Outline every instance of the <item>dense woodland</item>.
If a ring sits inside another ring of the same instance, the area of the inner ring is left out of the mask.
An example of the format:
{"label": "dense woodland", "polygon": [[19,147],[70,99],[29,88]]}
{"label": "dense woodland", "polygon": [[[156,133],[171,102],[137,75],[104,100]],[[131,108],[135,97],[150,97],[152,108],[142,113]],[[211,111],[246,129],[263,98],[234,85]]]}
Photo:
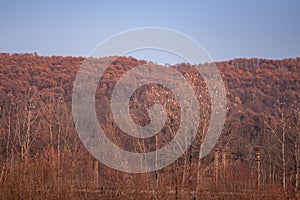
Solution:
{"label": "dense woodland", "polygon": [[[98,162],[85,148],[79,138],[73,123],[71,104],[73,84],[78,70],[85,58],[81,57],[41,56],[34,54],[14,54],[0,53],[0,199],[260,199],[300,199],[300,58],[277,60],[255,59],[237,59],[216,63],[225,84],[227,100],[227,117],[221,137],[213,151],[203,159],[199,159],[199,149],[208,126],[210,113],[210,99],[205,83],[194,67],[184,62],[170,67],[181,73],[192,86],[198,98],[201,115],[197,136],[191,146],[180,159],[163,169],[149,173],[129,174],[112,169]],[[110,107],[110,97],[115,85],[124,73],[139,65],[147,64],[155,66],[154,63],[129,57],[110,57],[98,59],[104,64],[114,59],[100,79],[95,97],[98,120],[109,139],[122,148],[134,152],[148,152],[164,146],[176,133],[180,120],[180,106],[173,93],[163,86],[150,84],[137,89],[131,99],[130,106],[131,116],[135,123],[144,126],[150,122],[147,110],[152,104],[159,103],[165,105],[168,119],[160,133],[153,138],[141,139],[133,138],[122,132],[114,122]]]}

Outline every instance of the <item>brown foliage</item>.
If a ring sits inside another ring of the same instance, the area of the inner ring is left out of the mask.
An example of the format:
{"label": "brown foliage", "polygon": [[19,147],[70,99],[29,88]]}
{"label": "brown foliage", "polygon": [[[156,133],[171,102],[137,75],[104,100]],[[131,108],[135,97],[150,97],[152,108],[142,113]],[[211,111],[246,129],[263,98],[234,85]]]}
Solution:
{"label": "brown foliage", "polygon": [[[212,177],[216,176],[211,163],[216,161],[213,154],[209,154],[198,167],[197,158],[202,135],[209,120],[210,106],[210,98],[204,81],[194,68],[185,62],[171,67],[179,71],[190,82],[198,98],[202,116],[196,140],[182,158],[164,169],[147,174],[126,174],[112,170],[94,160],[85,149],[81,143],[74,128],[71,111],[71,95],[76,74],[84,58],[80,57],[64,57],[58,56],[46,57],[33,54],[12,54],[0,53],[0,151],[0,199],[44,198],[49,199],[96,199],[100,197],[108,199],[127,199],[138,198],[175,199],[185,195],[193,197],[208,199],[219,196],[225,199],[234,198],[259,198],[253,192],[256,188],[255,154],[251,146],[262,146],[262,160],[264,168],[264,194],[266,199],[272,199],[271,192],[276,198],[286,197],[287,193],[281,195],[280,183],[282,174],[276,154],[270,152],[276,152],[279,144],[274,137],[266,133],[271,128],[279,133],[282,128],[279,108],[283,108],[288,115],[289,136],[286,147],[290,151],[298,144],[295,139],[299,130],[297,123],[300,99],[300,58],[279,60],[251,59],[235,59],[230,61],[216,63],[221,73],[226,88],[227,100],[227,117],[222,136],[218,144],[225,156],[220,156],[221,170],[218,185],[214,183]],[[109,138],[121,147],[129,151],[153,151],[156,147],[154,138],[144,139],[133,139],[121,131],[114,122],[110,108],[110,97],[115,85],[122,76],[131,69],[147,62],[132,58],[118,57],[107,69],[99,82],[96,94],[96,108],[99,122]],[[180,106],[173,93],[163,86],[147,85],[137,89],[131,100],[130,113],[135,123],[145,126],[150,120],[147,110],[152,104],[163,103],[167,109],[168,121],[158,136],[160,138],[159,149],[173,138],[180,122]],[[292,155],[287,161],[288,186],[295,185],[297,166]],[[197,182],[197,170],[201,170],[202,178],[200,196],[194,193]],[[108,57],[97,60],[104,64],[113,58]],[[96,174],[100,174],[99,181],[95,179]],[[139,144],[143,144],[145,148],[141,149]],[[273,145],[271,149],[264,144]],[[183,173],[187,178],[183,180]]]}

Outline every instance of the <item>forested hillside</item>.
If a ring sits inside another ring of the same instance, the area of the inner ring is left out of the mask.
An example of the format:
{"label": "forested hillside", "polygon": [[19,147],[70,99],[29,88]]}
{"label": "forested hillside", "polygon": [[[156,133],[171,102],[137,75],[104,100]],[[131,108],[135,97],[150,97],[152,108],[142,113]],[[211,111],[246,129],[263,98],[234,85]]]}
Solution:
{"label": "forested hillside", "polygon": [[[100,163],[89,154],[78,137],[72,118],[71,104],[73,85],[76,74],[85,58],[81,57],[41,56],[34,54],[12,54],[0,53],[0,195],[0,199],[84,199],[143,199],[210,199],[219,197],[223,199],[255,199],[262,197],[267,199],[296,197],[300,186],[300,58],[278,60],[254,59],[237,59],[216,63],[225,85],[227,100],[227,115],[221,138],[212,152],[203,159],[197,159],[201,143],[209,122],[210,110],[210,100],[206,85],[198,72],[191,65],[184,63],[168,66],[180,72],[192,86],[198,98],[201,116],[197,137],[188,150],[180,159],[163,169],[154,172],[141,174],[128,174],[111,169]],[[180,107],[175,94],[163,86],[151,84],[139,88],[131,98],[130,107],[131,116],[135,123],[144,126],[150,121],[147,110],[152,104],[161,103],[166,107],[168,120],[158,136],[158,144],[155,138],[141,139],[133,138],[121,131],[113,120],[110,104],[111,95],[115,85],[126,72],[142,64],[156,65],[130,57],[118,57],[112,62],[100,79],[96,94],[96,108],[98,120],[109,139],[119,146],[129,151],[136,152],[152,151],[165,145],[176,133],[180,120]],[[100,58],[101,62],[109,62],[112,58]]]}

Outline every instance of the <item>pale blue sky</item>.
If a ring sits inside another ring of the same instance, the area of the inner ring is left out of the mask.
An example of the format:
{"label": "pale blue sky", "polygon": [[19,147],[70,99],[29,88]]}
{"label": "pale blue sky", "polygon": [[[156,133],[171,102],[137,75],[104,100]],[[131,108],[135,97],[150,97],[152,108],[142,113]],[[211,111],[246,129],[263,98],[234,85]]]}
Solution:
{"label": "pale blue sky", "polygon": [[[41,55],[59,55],[86,56],[98,44],[109,37],[123,31],[135,28],[148,27],[162,27],[176,30],[190,36],[204,47],[214,60],[226,60],[238,57],[256,57],[278,59],[288,57],[295,57],[300,56],[300,0],[272,0],[268,1],[258,0],[248,1],[238,0],[184,1],[158,0],[146,1],[138,0],[116,1],[112,0],[102,1],[83,1],[77,0],[61,1],[57,0],[47,1],[30,1],[0,0],[0,52],[18,53],[29,52],[36,52]],[[170,63],[176,62],[172,57],[162,56],[156,61],[164,63],[169,61],[163,59],[170,59]],[[147,53],[139,53],[139,57],[147,57]]]}

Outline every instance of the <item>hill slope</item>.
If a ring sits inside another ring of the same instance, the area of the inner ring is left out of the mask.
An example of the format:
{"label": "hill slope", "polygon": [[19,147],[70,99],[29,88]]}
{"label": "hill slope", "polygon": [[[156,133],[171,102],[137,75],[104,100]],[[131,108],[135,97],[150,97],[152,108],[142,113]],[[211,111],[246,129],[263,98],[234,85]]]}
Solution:
{"label": "hill slope", "polygon": [[[0,121],[1,163],[2,171],[0,180],[11,180],[3,185],[12,184],[26,172],[26,176],[31,177],[33,182],[36,175],[25,171],[31,167],[41,173],[46,170],[51,174],[62,178],[55,181],[48,176],[42,178],[52,180],[56,187],[60,179],[67,183],[74,174],[82,174],[76,180],[90,180],[90,176],[95,175],[95,162],[83,147],[77,135],[72,121],[71,104],[72,90],[76,74],[85,58],[81,57],[45,57],[34,54],[11,54],[1,53],[0,58],[0,104],[1,112]],[[277,60],[255,59],[237,59],[216,63],[226,87],[227,103],[227,114],[226,121],[221,137],[217,146],[221,149],[223,166],[223,172],[229,174],[225,182],[236,181],[228,178],[232,173],[240,173],[247,178],[240,180],[248,183],[251,179],[255,184],[255,147],[261,151],[261,159],[263,163],[263,169],[264,185],[278,183],[293,185],[297,189],[299,184],[300,164],[300,57],[292,59]],[[155,64],[133,58],[118,57],[108,68],[104,73],[99,83],[96,94],[96,108],[99,122],[107,135],[115,144],[129,151],[137,152],[152,151],[163,146],[173,137],[180,123],[180,106],[173,93],[162,86],[152,84],[141,87],[134,93],[130,103],[130,113],[135,123],[142,126],[147,125],[150,121],[148,114],[149,107],[156,103],[162,103],[166,107],[168,120],[159,134],[159,143],[155,144],[155,138],[141,140],[130,137],[121,131],[113,120],[110,108],[110,98],[115,85],[125,73],[139,65],[147,64],[155,66]],[[205,177],[212,177],[211,164],[214,160],[214,152],[208,155],[200,167],[197,160],[201,139],[207,128],[210,114],[210,100],[205,83],[197,71],[191,65],[184,63],[170,66],[181,73],[192,86],[197,95],[201,112],[200,124],[197,137],[192,146],[179,161],[166,168],[166,176],[170,179],[174,173],[180,174],[180,178],[174,182],[174,186],[182,181],[182,188],[190,184],[193,189],[198,182],[197,170],[202,169]],[[105,166],[96,167],[97,174],[101,171],[111,173]],[[83,165],[92,170],[84,174],[79,167]],[[116,179],[107,177],[106,186],[112,184]],[[102,63],[109,62],[113,58],[101,58]],[[75,169],[71,172],[67,170],[71,165]],[[184,181],[187,173],[191,180]],[[147,180],[151,183],[153,177],[149,176]],[[232,169],[240,169],[240,172],[233,172]],[[40,162],[36,164],[35,160],[39,158]],[[82,155],[87,159],[79,159]],[[12,161],[19,164],[12,165]],[[162,178],[164,172],[160,171]]]}

